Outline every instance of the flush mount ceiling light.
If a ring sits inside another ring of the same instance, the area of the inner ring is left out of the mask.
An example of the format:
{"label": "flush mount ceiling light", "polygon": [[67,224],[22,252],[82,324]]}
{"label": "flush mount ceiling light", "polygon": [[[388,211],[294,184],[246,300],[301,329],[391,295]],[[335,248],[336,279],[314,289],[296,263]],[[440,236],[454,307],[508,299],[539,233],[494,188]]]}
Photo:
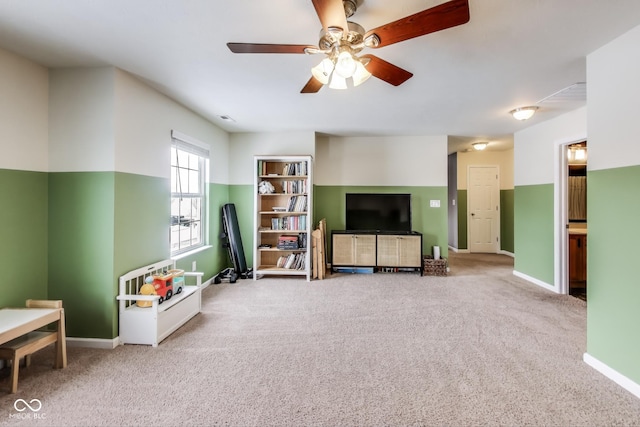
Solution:
{"label": "flush mount ceiling light", "polygon": [[489,142],[477,142],[472,144],[474,150],[481,151],[485,149],[487,147],[488,143]]}
{"label": "flush mount ceiling light", "polygon": [[568,161],[577,161],[579,162],[586,161],[587,155],[587,148],[582,143],[569,145],[568,150]]}
{"label": "flush mount ceiling light", "polygon": [[540,107],[534,106],[525,106],[527,107],[522,107],[514,109],[509,112],[515,119],[520,120],[526,120],[532,117],[538,109]]}

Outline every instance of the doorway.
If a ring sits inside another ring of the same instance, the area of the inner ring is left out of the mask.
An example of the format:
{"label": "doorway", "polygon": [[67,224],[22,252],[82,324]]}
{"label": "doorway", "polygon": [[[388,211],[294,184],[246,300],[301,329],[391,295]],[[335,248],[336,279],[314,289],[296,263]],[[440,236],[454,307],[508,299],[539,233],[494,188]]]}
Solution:
{"label": "doorway", "polygon": [[586,173],[587,167],[587,141],[582,141],[574,144],[569,144],[567,148],[567,158],[568,162],[567,173],[567,220],[568,256],[568,294],[586,301],[587,295],[587,181]]}
{"label": "doorway", "polygon": [[498,253],[500,246],[499,239],[500,217],[500,189],[499,166],[469,166],[468,168],[468,244],[469,252]]}
{"label": "doorway", "polygon": [[586,300],[587,259],[586,255],[587,247],[586,189],[587,143],[586,138],[575,139],[556,142],[556,167],[554,192],[556,210],[554,215],[555,243],[555,254],[554,260],[555,278],[555,291],[561,294],[569,294],[577,297]]}

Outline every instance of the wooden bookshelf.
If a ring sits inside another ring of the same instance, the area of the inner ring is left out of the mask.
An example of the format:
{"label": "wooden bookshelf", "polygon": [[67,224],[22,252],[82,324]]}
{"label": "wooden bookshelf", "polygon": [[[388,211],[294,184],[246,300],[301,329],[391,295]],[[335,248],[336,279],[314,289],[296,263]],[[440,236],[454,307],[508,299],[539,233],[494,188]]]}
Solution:
{"label": "wooden bookshelf", "polygon": [[[254,190],[255,202],[253,276],[255,280],[265,275],[304,276],[310,282],[312,264],[310,247],[312,226],[312,172],[313,164],[311,156],[254,156]],[[288,245],[284,246],[284,236],[291,236],[288,240]]]}

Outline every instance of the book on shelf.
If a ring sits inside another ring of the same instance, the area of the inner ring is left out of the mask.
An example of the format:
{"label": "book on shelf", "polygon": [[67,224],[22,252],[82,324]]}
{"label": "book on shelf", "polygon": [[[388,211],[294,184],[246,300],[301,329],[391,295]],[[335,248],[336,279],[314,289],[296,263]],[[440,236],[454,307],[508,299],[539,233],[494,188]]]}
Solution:
{"label": "book on shelf", "polygon": [[305,212],[307,208],[307,197],[303,195],[295,196],[290,197],[287,209],[288,212]]}
{"label": "book on shelf", "polygon": [[271,218],[271,230],[306,230],[306,215],[298,215],[296,216],[290,216]]}
{"label": "book on shelf", "polygon": [[277,246],[278,249],[292,250],[303,249],[307,249],[307,233],[301,233],[297,235],[285,235],[279,236]]}
{"label": "book on shelf", "polygon": [[[282,175],[289,176],[308,176],[308,166],[306,161],[300,161],[302,162],[284,163],[282,171]],[[278,176],[280,173],[274,173],[272,168],[270,173],[268,166],[269,163],[277,163],[277,161],[263,160],[258,160],[257,172],[259,176]]]}
{"label": "book on shelf", "polygon": [[303,161],[304,162],[289,163],[285,164],[283,168],[283,175],[290,176],[305,176],[308,174],[307,169],[307,162]]}
{"label": "book on shelf", "polygon": [[299,253],[295,254],[291,254],[284,256],[279,257],[276,264],[276,267],[281,268],[287,269],[304,270],[306,267],[306,261],[305,254]]}
{"label": "book on shelf", "polygon": [[307,192],[307,180],[290,180],[288,181],[282,181],[282,192],[288,194],[298,194]]}
{"label": "book on shelf", "polygon": [[283,235],[279,236],[277,246],[278,249],[290,250],[294,250],[299,249],[299,239],[297,235]]}

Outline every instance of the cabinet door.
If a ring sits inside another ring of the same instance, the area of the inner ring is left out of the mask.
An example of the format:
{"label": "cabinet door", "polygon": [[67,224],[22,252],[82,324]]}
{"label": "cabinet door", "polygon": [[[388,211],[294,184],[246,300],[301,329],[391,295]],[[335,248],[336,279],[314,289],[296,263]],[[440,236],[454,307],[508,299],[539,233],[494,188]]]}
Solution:
{"label": "cabinet door", "polygon": [[385,267],[393,267],[398,265],[398,261],[399,257],[397,236],[393,235],[379,235],[377,238],[378,249],[377,256],[377,265]]}
{"label": "cabinet door", "polygon": [[347,234],[334,234],[332,241],[332,265],[349,266],[354,265],[355,259],[354,250],[353,235]]}
{"label": "cabinet door", "polygon": [[577,282],[586,281],[586,236],[572,234],[569,238],[569,278],[570,282]]}
{"label": "cabinet door", "polygon": [[376,235],[354,235],[354,257],[356,266],[376,266]]}
{"label": "cabinet door", "polygon": [[398,241],[398,267],[421,267],[422,261],[421,240],[420,236],[398,236],[397,243]]}
{"label": "cabinet door", "polygon": [[334,234],[332,242],[333,247],[332,263],[337,266],[375,266],[376,256],[376,235]]}
{"label": "cabinet door", "polygon": [[378,235],[378,244],[377,265],[387,267],[421,267],[421,240],[420,236],[399,235]]}

